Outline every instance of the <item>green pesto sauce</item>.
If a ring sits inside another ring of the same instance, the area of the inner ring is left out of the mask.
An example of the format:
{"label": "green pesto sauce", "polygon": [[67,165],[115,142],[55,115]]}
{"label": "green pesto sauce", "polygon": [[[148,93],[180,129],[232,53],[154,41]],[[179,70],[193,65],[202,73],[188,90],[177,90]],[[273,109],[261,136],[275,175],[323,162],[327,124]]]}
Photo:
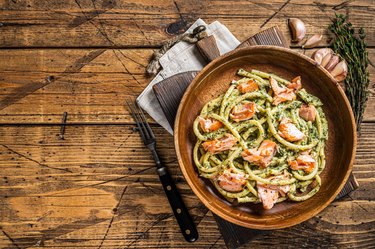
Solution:
{"label": "green pesto sauce", "polygon": [[[272,104],[274,95],[268,79],[272,75],[283,87],[291,83],[287,80],[271,74],[255,70],[250,72],[240,69],[237,73],[244,78],[228,83],[229,91],[207,103],[199,115],[204,118],[214,117],[222,122],[224,126],[213,132],[203,132],[197,119],[194,123],[194,131],[198,139],[193,155],[201,177],[209,178],[222,195],[229,200],[236,199],[240,202],[260,202],[257,193],[257,184],[290,185],[292,189],[284,199],[280,197],[279,201],[286,199],[297,201],[302,201],[311,197],[319,190],[320,184],[319,174],[324,167],[325,161],[324,150],[325,142],[328,138],[328,123],[321,107],[323,104],[319,98],[309,93],[304,89],[296,91],[297,99],[280,103],[276,106]],[[265,169],[255,163],[247,162],[241,155],[245,149],[252,149],[257,150],[259,146],[266,139],[274,141],[277,145],[277,150],[269,165]],[[241,192],[229,192],[220,187],[217,181],[217,176],[228,170],[237,174],[243,174],[246,178],[246,183]],[[305,134],[303,140],[296,142],[288,142],[278,134],[279,121],[284,117],[289,118],[296,127]],[[310,155],[317,161],[312,174],[302,170],[292,170],[288,162],[296,159],[306,148],[311,148]],[[227,134],[235,135],[237,141],[232,149],[218,152],[212,155],[201,146],[206,141],[220,141]],[[254,101],[258,111],[248,120],[236,122],[230,117],[235,105],[239,108],[243,105]],[[299,116],[299,108],[305,103],[315,106],[320,119],[314,122],[307,122]],[[246,82],[251,78],[259,85],[259,90],[249,93],[242,94],[237,88],[239,84]],[[312,182],[318,182],[318,186],[301,197],[297,192],[306,192]],[[287,173],[288,180],[279,179],[269,180],[270,177],[280,176]],[[319,135],[319,126],[321,131]]]}

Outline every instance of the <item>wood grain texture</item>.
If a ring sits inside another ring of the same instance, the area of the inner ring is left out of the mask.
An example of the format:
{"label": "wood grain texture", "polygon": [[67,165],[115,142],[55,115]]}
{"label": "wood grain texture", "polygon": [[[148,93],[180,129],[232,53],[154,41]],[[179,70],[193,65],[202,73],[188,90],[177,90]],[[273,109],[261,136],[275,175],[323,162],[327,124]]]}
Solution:
{"label": "wood grain texture", "polygon": [[[149,49],[108,49],[104,50],[90,49],[77,49],[71,50],[67,49],[9,50],[0,50],[0,58],[6,58],[6,60],[0,60],[0,123],[60,123],[63,112],[68,112],[68,123],[131,123],[131,118],[124,105],[124,99],[130,96],[139,94],[152,78],[145,76],[145,67],[153,51]],[[375,97],[370,95],[364,121],[375,121]],[[374,89],[375,79],[375,70],[374,66],[369,66],[371,84],[370,89]],[[375,49],[369,49],[370,61],[375,62]],[[307,55],[311,54],[315,49],[305,51]]]}
{"label": "wood grain texture", "polygon": [[205,37],[197,42],[196,45],[200,53],[207,62],[210,62],[220,56],[220,52],[217,46],[216,40],[214,36],[212,35]]}
{"label": "wood grain texture", "polygon": [[276,25],[280,27],[284,33],[289,34],[286,19],[293,16],[305,20],[309,36],[320,32],[324,34],[324,45],[329,40],[326,28],[335,12],[349,14],[351,22],[356,26],[363,26],[367,31],[367,39],[370,46],[375,46],[375,28],[373,24],[373,14],[375,7],[373,0],[349,1],[335,0],[327,1],[317,0],[287,1],[283,0],[249,1],[244,0],[236,1],[200,1],[196,0],[182,1],[162,0],[158,1],[150,0],[125,1],[107,0],[92,1],[88,0],[71,0],[62,2],[42,0],[19,1],[5,0],[0,3],[0,47],[83,47],[100,46],[109,47],[160,46],[161,42],[171,38],[168,33],[175,34],[186,29],[190,24],[198,18],[202,18],[208,23],[218,20],[224,24],[241,40],[246,39],[250,34],[244,30],[256,33],[262,29]]}
{"label": "wood grain texture", "polygon": [[[223,248],[224,244],[211,213],[199,201],[184,181],[175,157],[172,137],[159,126],[152,126],[159,143],[159,150],[162,159],[171,171],[189,209],[195,219],[201,237],[195,244],[187,244],[179,233],[177,224],[169,210],[169,205],[163,192],[153,165],[152,157],[144,147],[137,132],[133,131],[134,125],[114,125],[68,126],[66,128],[65,140],[58,139],[59,127],[47,126],[0,126],[0,150],[1,162],[0,197],[1,209],[0,224],[2,231],[0,235],[0,248],[17,248],[36,247],[40,245],[59,248],[98,248],[103,241],[102,248],[169,248]],[[354,168],[354,173],[360,183],[360,188],[344,199],[332,204],[316,217],[298,226],[258,237],[248,245],[264,248],[274,245],[284,246],[300,244],[309,247],[366,247],[375,243],[374,216],[375,209],[374,168],[375,123],[364,123]]]}
{"label": "wood grain texture", "polygon": [[188,72],[177,74],[171,77],[169,77],[159,82],[153,86],[153,90],[168,121],[172,128],[173,127],[178,107],[184,93],[187,87],[198,73],[197,71]]}
{"label": "wood grain texture", "polygon": [[237,48],[243,48],[256,45],[269,45],[278,46],[282,47],[289,48],[290,43],[286,40],[285,36],[277,26],[275,26],[264,30],[260,32],[246,40],[242,41],[240,45],[237,46]]}
{"label": "wood grain texture", "polygon": [[[71,0],[67,1],[27,0],[2,0],[0,4],[0,145],[0,248],[37,248],[41,246],[55,248],[221,248],[225,246],[212,215],[191,192],[178,169],[171,137],[159,126],[153,125],[159,144],[159,150],[164,161],[171,170],[197,224],[201,239],[193,244],[185,243],[172,216],[154,170],[152,158],[144,148],[123,103],[123,99],[132,94],[139,94],[151,79],[144,76],[145,67],[154,50],[173,35],[182,31],[200,16],[208,23],[218,20],[227,26],[240,41],[264,28],[279,25],[289,41],[286,19],[292,16],[302,18],[306,23],[309,35],[324,33],[324,46],[329,41],[325,29],[335,12],[348,14],[355,27],[365,26],[371,62],[375,63],[375,27],[373,23],[374,2],[370,0],[346,1],[341,0],[257,1],[138,0],[134,1],[104,0]],[[367,107],[354,169],[354,173],[361,187],[344,199],[330,206],[316,217],[298,226],[259,237],[248,246],[257,248],[282,247],[370,247],[375,244],[374,217],[374,190],[375,102],[372,96]],[[65,140],[59,140],[59,125],[64,111],[69,111]],[[370,66],[371,83],[375,82],[375,68]]]}

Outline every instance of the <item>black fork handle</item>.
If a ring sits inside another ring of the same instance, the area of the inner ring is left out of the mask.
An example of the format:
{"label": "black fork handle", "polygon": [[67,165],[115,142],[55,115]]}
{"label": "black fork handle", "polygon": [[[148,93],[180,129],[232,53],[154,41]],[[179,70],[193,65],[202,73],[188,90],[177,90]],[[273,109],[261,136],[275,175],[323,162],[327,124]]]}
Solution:
{"label": "black fork handle", "polygon": [[198,232],[195,225],[193,220],[188,211],[176,186],[172,178],[166,168],[163,166],[159,168],[158,167],[157,171],[165,192],[169,201],[171,207],[178,223],[182,233],[186,241],[191,242],[195,242],[198,238]]}

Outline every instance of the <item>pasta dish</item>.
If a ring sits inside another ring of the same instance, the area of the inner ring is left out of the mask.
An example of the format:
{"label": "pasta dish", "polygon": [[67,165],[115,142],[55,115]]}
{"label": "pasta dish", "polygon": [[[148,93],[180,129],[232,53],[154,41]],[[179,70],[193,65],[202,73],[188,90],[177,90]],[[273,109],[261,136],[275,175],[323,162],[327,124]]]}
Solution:
{"label": "pasta dish", "polygon": [[255,70],[247,71],[239,69],[237,74],[243,78],[231,82],[226,92],[205,104],[192,126],[197,139],[193,153],[194,161],[201,177],[208,178],[216,188],[228,201],[242,203],[262,203],[264,209],[271,209],[275,204],[286,200],[297,201],[303,201],[308,199],[318,192],[321,185],[320,173],[325,169],[325,143],[328,138],[328,124],[322,109],[322,103],[319,99],[302,88],[302,80],[300,76],[289,81],[276,75]]}

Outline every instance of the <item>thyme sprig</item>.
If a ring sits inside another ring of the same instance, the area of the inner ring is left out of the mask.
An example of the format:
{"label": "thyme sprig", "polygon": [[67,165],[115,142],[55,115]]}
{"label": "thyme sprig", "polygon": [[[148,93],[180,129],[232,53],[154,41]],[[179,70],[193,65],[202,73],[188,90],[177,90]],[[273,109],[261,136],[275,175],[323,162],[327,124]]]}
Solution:
{"label": "thyme sprig", "polygon": [[344,80],[345,92],[351,105],[356,120],[357,130],[360,130],[360,125],[362,121],[364,112],[368,98],[368,87],[370,82],[369,77],[369,73],[367,69],[369,61],[368,60],[368,52],[366,49],[367,45],[365,41],[366,34],[363,28],[359,29],[357,35],[351,23],[347,20],[347,16],[336,14],[336,18],[332,20],[332,24],[329,26],[329,30],[336,36],[333,42],[333,50],[343,58],[346,60],[348,67],[348,73],[346,79]]}

